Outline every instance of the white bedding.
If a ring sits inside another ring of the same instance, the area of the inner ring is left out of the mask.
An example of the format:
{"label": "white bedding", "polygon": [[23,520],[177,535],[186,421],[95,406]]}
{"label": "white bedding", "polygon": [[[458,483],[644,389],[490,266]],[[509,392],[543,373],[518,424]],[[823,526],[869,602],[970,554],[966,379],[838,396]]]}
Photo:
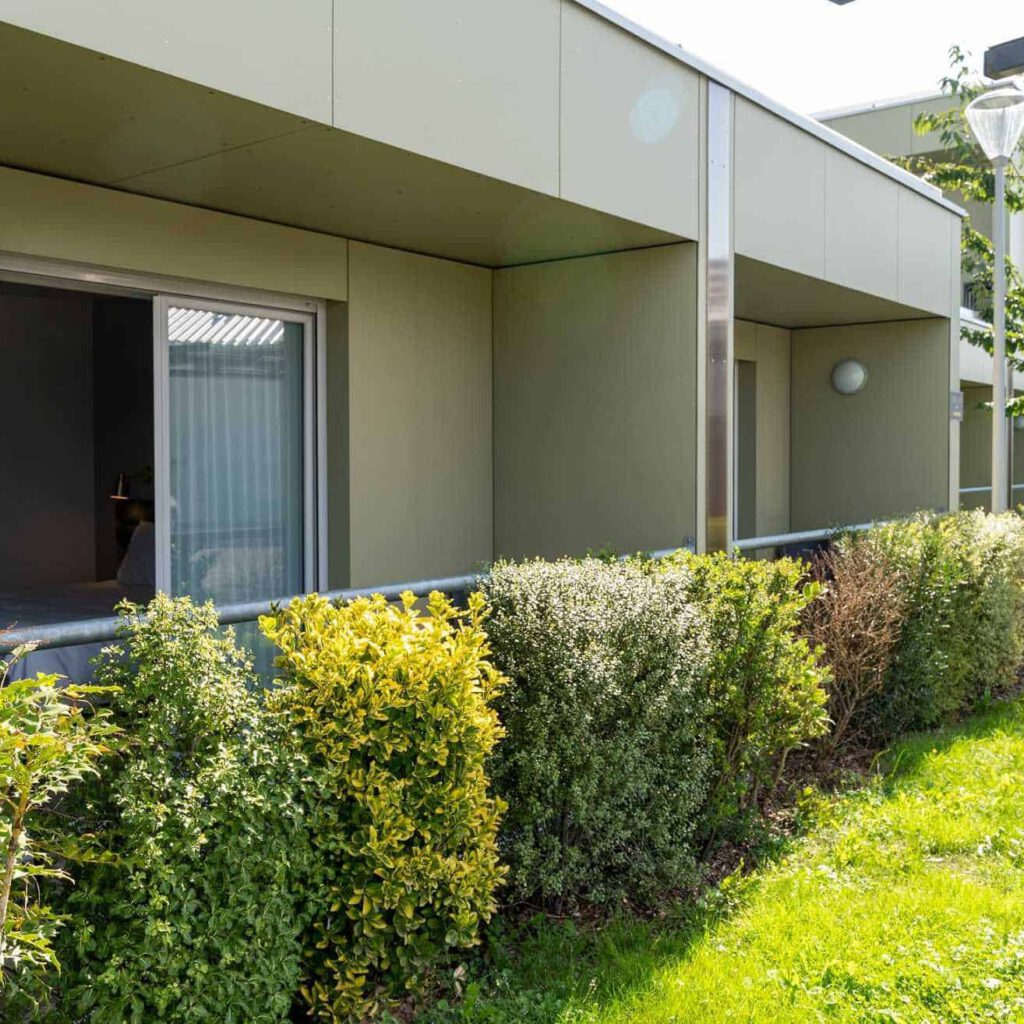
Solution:
{"label": "white bedding", "polygon": [[[113,616],[116,604],[125,598],[140,603],[146,603],[153,597],[153,589],[145,586],[125,586],[114,580],[100,582],[78,583],[16,591],[0,592],[0,629],[48,625]],[[93,669],[90,662],[106,644],[95,643],[34,651],[12,667],[9,674],[10,679],[33,677],[39,672],[58,674],[74,682],[87,682],[92,679]]]}

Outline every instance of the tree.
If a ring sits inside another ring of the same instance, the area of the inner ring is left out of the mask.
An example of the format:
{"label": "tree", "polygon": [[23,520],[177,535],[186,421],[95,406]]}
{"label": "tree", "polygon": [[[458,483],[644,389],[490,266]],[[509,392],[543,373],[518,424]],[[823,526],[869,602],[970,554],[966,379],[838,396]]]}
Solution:
{"label": "tree", "polygon": [[[915,129],[919,134],[938,133],[942,146],[940,154],[899,158],[896,162],[947,193],[957,193],[966,200],[989,205],[994,204],[994,172],[975,140],[965,116],[966,106],[987,88],[968,67],[966,53],[957,45],[949,50],[950,72],[941,81],[942,90],[953,102],[949,110],[935,114],[922,112],[915,120]],[[972,282],[975,310],[983,320],[991,323],[993,315],[992,278],[994,255],[991,241],[972,226],[968,217],[964,219],[961,254],[964,277]],[[1007,258],[1006,321],[1006,343],[1008,359],[1015,370],[1024,370],[1024,281],[1018,269]],[[1024,178],[1012,162],[1006,171],[1006,208],[1012,213],[1024,211]],[[991,329],[962,324],[961,336],[970,343],[992,353]],[[1008,401],[1007,414],[1024,415],[1024,396]]]}

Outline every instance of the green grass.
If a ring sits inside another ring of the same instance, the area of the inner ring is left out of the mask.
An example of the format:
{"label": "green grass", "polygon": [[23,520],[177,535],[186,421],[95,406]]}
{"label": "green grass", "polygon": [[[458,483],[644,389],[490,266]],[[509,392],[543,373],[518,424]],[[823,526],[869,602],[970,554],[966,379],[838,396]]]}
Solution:
{"label": "green grass", "polygon": [[595,932],[538,920],[519,936],[503,937],[499,928],[489,937],[488,966],[476,981],[466,981],[462,1004],[437,1007],[423,1018],[430,1024],[710,1024],[721,1022],[931,1024],[1024,1020],[1024,701],[1000,707],[953,730],[911,738],[893,751],[886,775],[839,799],[816,802],[811,829],[773,863],[709,896],[703,907],[670,909],[656,924],[621,918]]}

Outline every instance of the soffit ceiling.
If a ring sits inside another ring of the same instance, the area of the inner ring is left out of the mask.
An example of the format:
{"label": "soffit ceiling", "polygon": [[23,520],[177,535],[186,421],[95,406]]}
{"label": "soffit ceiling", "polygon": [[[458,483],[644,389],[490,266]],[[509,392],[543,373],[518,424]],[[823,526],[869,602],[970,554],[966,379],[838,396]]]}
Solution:
{"label": "soffit ceiling", "polygon": [[737,256],[735,272],[735,314],[737,318],[791,329],[849,324],[881,322],[934,317],[917,309],[742,256]]}
{"label": "soffit ceiling", "polygon": [[12,26],[0,23],[0,164],[298,227],[488,266],[503,266],[675,242],[676,236],[448,165]]}

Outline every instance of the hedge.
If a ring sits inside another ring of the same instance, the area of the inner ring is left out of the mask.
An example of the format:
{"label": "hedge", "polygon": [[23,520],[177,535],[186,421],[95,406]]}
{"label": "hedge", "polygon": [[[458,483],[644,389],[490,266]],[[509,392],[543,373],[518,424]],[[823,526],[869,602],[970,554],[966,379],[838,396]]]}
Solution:
{"label": "hedge", "polygon": [[[123,637],[100,663],[104,708],[85,704],[83,691],[60,694],[49,678],[1,691],[0,775],[7,797],[0,838],[39,883],[19,886],[16,928],[39,921],[44,945],[38,959],[3,960],[0,1001],[5,1021],[285,1021],[307,1015],[333,1022],[357,1022],[401,1004],[404,1017],[477,935],[499,902],[562,910],[687,898],[716,844],[738,839],[787,784],[794,749],[825,760],[839,747],[878,749],[904,730],[938,725],[1014,690],[1024,649],[1024,519],[965,514],[917,517],[842,539],[812,564],[681,554],[658,563],[645,559],[500,562],[462,611],[440,595],[390,606],[380,597],[338,606],[312,596],[263,620],[279,651],[279,680],[265,691],[211,608],[159,597],[147,609],[125,608]],[[26,784],[25,763],[40,728],[71,760],[50,791],[42,773]],[[35,794],[29,846],[11,824],[17,778]],[[51,942],[63,968],[42,979]],[[34,1008],[13,999],[42,992]]]}

